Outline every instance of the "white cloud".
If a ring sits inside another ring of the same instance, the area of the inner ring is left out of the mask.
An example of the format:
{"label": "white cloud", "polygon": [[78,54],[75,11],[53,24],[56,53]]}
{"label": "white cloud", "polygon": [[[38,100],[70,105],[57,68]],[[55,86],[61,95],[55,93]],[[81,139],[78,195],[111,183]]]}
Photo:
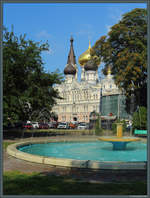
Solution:
{"label": "white cloud", "polygon": [[53,36],[46,31],[47,30],[44,30],[40,31],[38,34],[37,32],[37,36],[36,34],[37,38],[39,38],[48,39],[52,37]]}
{"label": "white cloud", "polygon": [[108,16],[110,20],[111,18],[110,23],[111,24],[106,24],[105,26],[107,34],[111,29],[111,27],[119,22],[119,20],[121,20],[123,12],[122,10],[117,7],[109,7],[108,10],[108,14],[109,12]]}
{"label": "white cloud", "polygon": [[54,53],[54,51],[52,47],[51,46],[52,42],[50,42],[50,38],[52,41],[52,37],[53,37],[50,33],[49,34],[47,30],[41,30],[40,32],[36,34],[36,36],[38,39],[45,40],[45,39],[49,41],[50,46],[48,51],[44,51],[43,53],[49,55],[53,55]]}
{"label": "white cloud", "polygon": [[79,31],[75,33],[77,36],[86,36],[89,38],[87,39],[92,39],[92,38],[95,34],[95,32],[93,30],[93,26],[90,24],[83,24]]}
{"label": "white cloud", "polygon": [[116,23],[118,23],[119,20],[121,20],[123,12],[122,10],[117,7],[112,7],[107,9],[109,9],[109,13],[108,11],[109,14],[108,15],[111,20]]}

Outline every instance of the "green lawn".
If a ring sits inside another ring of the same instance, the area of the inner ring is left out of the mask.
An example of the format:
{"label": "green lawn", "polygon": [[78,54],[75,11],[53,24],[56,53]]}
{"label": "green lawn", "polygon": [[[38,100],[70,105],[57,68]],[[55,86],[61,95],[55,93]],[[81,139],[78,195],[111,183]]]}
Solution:
{"label": "green lawn", "polygon": [[146,183],[140,182],[129,184],[112,184],[114,183],[104,184],[82,183],[78,181],[68,177],[59,176],[45,176],[38,173],[26,174],[21,173],[21,172],[12,171],[10,172],[6,172],[5,171],[3,180],[4,184],[4,195],[145,195],[146,193]]}
{"label": "green lawn", "polygon": [[7,146],[16,142],[3,142],[3,149],[6,150]]}

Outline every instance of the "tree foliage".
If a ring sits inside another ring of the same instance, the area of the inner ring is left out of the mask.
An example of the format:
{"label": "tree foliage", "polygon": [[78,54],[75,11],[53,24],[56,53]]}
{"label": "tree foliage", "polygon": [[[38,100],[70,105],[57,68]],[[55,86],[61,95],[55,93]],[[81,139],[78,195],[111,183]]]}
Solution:
{"label": "tree foliage", "polygon": [[102,131],[101,124],[100,116],[98,115],[96,120],[95,127],[95,134],[97,135],[101,135],[103,130]]}
{"label": "tree foliage", "polygon": [[[130,12],[123,15],[122,19],[116,24],[112,26],[107,36],[103,36],[94,44],[93,48],[98,56],[100,56],[105,65],[103,72],[106,76],[106,73],[108,66],[111,66],[112,74],[114,75],[114,79],[119,88],[121,88],[127,97],[127,104],[131,103],[130,102],[132,93],[134,94],[136,106],[147,106],[147,13],[146,9],[140,9],[136,8]],[[127,110],[129,110],[129,106],[127,105]]]}
{"label": "tree foliage", "polygon": [[139,107],[137,111],[135,113],[134,111],[133,118],[133,128],[136,129],[143,129],[143,130],[147,129],[147,109],[144,107]]}
{"label": "tree foliage", "polygon": [[[34,111],[40,110],[43,108],[47,108],[49,111],[55,103],[55,99],[60,97],[59,96],[58,92],[52,87],[56,84],[60,84],[62,79],[62,75],[57,72],[52,73],[48,73],[44,71],[43,62],[41,56],[41,52],[48,50],[48,43],[41,44],[41,43],[26,39],[26,35],[20,35],[20,37],[16,36],[13,31],[9,32],[4,27],[3,40],[3,107],[4,121],[4,125],[8,125],[7,124],[10,119],[13,122],[20,120],[25,120],[29,119],[29,115]],[[26,109],[26,105],[29,107]]]}

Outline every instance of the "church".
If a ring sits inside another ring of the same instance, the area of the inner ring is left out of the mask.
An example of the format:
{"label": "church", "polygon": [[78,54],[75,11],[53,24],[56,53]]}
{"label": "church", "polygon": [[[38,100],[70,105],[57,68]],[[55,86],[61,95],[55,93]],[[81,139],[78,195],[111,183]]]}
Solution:
{"label": "church", "polygon": [[125,97],[115,84],[109,67],[106,77],[100,81],[98,74],[98,70],[100,65],[100,61],[98,57],[94,55],[94,60],[91,54],[92,50],[90,43],[88,49],[84,53],[80,55],[78,61],[80,65],[81,69],[81,78],[82,79],[78,80],[78,69],[76,61],[76,57],[74,52],[73,43],[73,39],[71,36],[70,43],[70,51],[69,51],[67,63],[64,69],[65,80],[62,84],[54,86],[56,90],[57,89],[62,99],[57,99],[55,105],[52,110],[58,117],[58,122],[69,122],[76,121],[89,123],[91,113],[95,112],[102,116],[103,119],[114,119],[118,118],[127,119],[128,115],[125,110]]}

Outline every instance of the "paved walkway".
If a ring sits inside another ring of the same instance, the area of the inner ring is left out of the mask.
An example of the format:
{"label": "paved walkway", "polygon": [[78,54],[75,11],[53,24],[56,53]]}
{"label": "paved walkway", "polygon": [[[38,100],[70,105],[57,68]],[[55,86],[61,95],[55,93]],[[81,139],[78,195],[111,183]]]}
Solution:
{"label": "paved walkway", "polygon": [[[58,167],[53,167],[49,165],[43,164],[32,163],[30,162],[21,160],[13,157],[9,155],[4,150],[3,157],[3,171],[20,171],[24,173],[27,173],[38,172],[44,175],[69,176],[70,176],[75,179],[79,179],[81,181],[86,181],[96,183],[114,182],[118,183],[123,182],[127,183],[129,182],[142,181],[146,182],[147,175],[146,171],[140,170],[136,171],[127,171],[121,170],[123,171],[107,170],[90,171],[88,170],[81,170],[74,168],[68,169],[70,168]],[[89,138],[93,140],[97,139],[96,137],[92,136],[83,136],[79,137],[75,136],[74,139],[80,139],[88,140]],[[66,136],[57,136],[59,137],[52,136],[54,137],[49,137],[47,138],[56,139],[64,139],[71,140],[72,137]],[[27,138],[25,139],[5,140],[3,141],[10,142],[17,142],[31,140],[31,138]],[[45,141],[48,139],[46,138],[34,138],[34,140],[40,140],[38,139]]]}

